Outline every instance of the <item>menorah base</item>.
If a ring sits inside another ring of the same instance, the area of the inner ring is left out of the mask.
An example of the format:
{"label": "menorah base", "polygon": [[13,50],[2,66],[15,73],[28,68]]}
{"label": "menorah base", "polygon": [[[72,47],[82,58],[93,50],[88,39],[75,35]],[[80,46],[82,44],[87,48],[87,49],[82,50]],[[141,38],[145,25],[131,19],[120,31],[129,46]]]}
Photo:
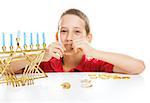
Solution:
{"label": "menorah base", "polygon": [[[36,50],[25,51],[19,50],[21,51],[13,52],[8,53],[10,52],[5,53],[8,54],[0,58],[0,75],[1,73],[0,80],[0,84],[5,83],[8,85],[12,85],[14,87],[29,85],[33,85],[34,84],[34,80],[36,79],[43,78],[47,77],[47,76],[44,72],[39,66],[42,60],[45,53],[45,50],[40,50],[34,51]],[[16,60],[22,60],[22,59],[28,62],[25,67],[23,74],[15,74],[12,69],[10,65],[12,63],[16,62]]]}
{"label": "menorah base", "polygon": [[[28,77],[18,77],[16,78],[15,76],[7,78],[8,79],[4,78],[0,80],[0,84],[2,84],[6,83],[8,85],[12,85],[13,87],[24,86],[29,85],[33,85],[34,84],[34,80],[37,79],[49,77],[46,75],[44,75],[42,76]],[[41,76],[43,74],[42,72]]]}

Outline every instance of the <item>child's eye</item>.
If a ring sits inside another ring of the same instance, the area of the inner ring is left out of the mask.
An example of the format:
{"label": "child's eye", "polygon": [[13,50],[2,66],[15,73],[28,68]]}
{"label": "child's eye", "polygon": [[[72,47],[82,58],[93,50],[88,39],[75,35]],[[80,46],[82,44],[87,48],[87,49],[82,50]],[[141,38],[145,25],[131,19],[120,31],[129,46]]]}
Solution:
{"label": "child's eye", "polygon": [[65,30],[61,30],[61,32],[68,32]]}
{"label": "child's eye", "polygon": [[81,31],[77,30],[75,31],[75,35],[80,35],[81,33]]}
{"label": "child's eye", "polygon": [[80,33],[80,31],[75,31],[76,33]]}

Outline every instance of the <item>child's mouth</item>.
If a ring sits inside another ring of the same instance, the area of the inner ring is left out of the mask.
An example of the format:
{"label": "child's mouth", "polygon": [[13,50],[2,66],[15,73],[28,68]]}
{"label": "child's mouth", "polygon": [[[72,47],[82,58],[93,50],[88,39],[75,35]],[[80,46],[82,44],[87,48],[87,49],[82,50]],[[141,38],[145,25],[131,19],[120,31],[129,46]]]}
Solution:
{"label": "child's mouth", "polygon": [[65,54],[66,55],[70,55],[74,54],[74,48],[72,47],[73,43],[72,41],[68,41],[70,42],[65,42],[64,45],[65,49],[66,47]]}
{"label": "child's mouth", "polygon": [[73,49],[72,44],[65,44],[66,52],[72,51]]}

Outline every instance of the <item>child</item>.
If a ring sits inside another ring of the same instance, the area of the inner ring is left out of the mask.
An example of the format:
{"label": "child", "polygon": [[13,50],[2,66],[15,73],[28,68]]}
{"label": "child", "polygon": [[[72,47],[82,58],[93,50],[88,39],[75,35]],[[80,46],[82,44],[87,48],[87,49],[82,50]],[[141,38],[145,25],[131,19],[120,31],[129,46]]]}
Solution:
{"label": "child", "polygon": [[143,61],[130,57],[129,56],[115,53],[106,52],[92,48],[89,44],[90,43],[92,39],[92,35],[90,31],[90,28],[88,19],[86,15],[82,12],[76,9],[69,9],[63,13],[60,19],[58,27],[58,32],[56,36],[57,41],[49,45],[42,62],[39,66],[46,72],[108,72],[112,73],[113,72],[120,73],[133,74],[137,74],[141,73],[144,69],[145,67]]}

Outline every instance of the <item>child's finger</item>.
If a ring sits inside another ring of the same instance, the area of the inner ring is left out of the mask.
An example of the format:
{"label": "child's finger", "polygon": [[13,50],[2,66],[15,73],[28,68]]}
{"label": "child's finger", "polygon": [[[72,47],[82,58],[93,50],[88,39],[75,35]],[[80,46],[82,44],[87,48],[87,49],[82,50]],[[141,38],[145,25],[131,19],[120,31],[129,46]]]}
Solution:
{"label": "child's finger", "polygon": [[49,47],[49,51],[54,51],[52,50],[56,48],[60,49],[60,50],[62,53],[63,55],[64,51],[61,46],[60,46],[58,42],[53,42]]}
{"label": "child's finger", "polygon": [[77,43],[73,43],[72,48],[73,46],[74,51],[77,52],[79,50],[77,49],[82,49],[82,43],[80,42],[75,42]]}
{"label": "child's finger", "polygon": [[78,48],[74,48],[75,53],[80,52],[78,51],[82,51],[82,48],[76,47]]}
{"label": "child's finger", "polygon": [[66,51],[66,49],[64,45],[63,44],[61,45],[64,51]]}
{"label": "child's finger", "polygon": [[54,54],[55,52],[55,55],[60,55],[58,56],[63,57],[63,55],[61,51],[59,49],[55,48],[53,51]]}
{"label": "child's finger", "polygon": [[58,42],[54,42],[50,45],[54,46],[58,46],[57,45],[61,47],[60,43]]}
{"label": "child's finger", "polygon": [[59,45],[55,45],[55,48],[59,49],[62,53],[63,55],[64,51],[63,48]]}
{"label": "child's finger", "polygon": [[58,42],[56,43],[61,47],[64,52],[66,49],[62,43]]}

